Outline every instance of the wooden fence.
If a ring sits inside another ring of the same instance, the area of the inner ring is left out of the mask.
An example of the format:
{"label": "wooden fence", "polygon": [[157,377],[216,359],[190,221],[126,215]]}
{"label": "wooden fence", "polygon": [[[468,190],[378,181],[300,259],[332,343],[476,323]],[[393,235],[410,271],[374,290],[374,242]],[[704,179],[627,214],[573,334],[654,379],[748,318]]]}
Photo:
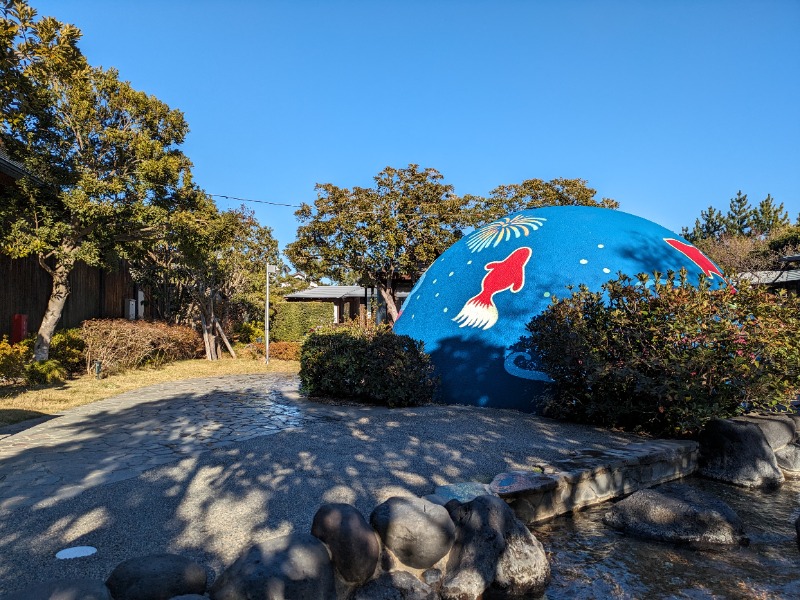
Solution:
{"label": "wooden fence", "polygon": [[[125,316],[126,300],[136,298],[137,289],[124,262],[120,261],[118,268],[111,271],[103,270],[78,263],[69,277],[71,291],[66,303],[58,328],[78,327],[83,320],[94,318],[121,318]],[[37,332],[45,312],[51,291],[52,281],[48,273],[40,267],[36,258],[12,259],[0,253],[0,336],[11,334],[13,315],[18,314],[27,314],[28,332]]]}

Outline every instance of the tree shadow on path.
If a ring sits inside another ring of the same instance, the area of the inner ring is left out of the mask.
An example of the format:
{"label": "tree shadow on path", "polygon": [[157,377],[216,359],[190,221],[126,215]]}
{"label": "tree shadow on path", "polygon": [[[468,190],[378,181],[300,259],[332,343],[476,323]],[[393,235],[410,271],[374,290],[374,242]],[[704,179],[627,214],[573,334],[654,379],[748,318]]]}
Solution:
{"label": "tree shadow on path", "polygon": [[[375,505],[394,495],[425,495],[439,485],[470,480],[489,482],[495,474],[512,469],[523,469],[570,456],[574,452],[632,441],[633,437],[581,426],[561,423],[512,411],[453,406],[435,406],[391,410],[377,407],[335,406],[313,403],[288,392],[277,399],[281,405],[296,410],[303,427],[262,436],[199,454],[190,455],[117,482],[95,486],[68,500],[51,500],[0,512],[0,593],[21,589],[31,582],[66,577],[106,578],[121,560],[153,552],[177,552],[200,562],[216,575],[252,543],[294,531],[308,532],[315,511],[324,502],[347,502],[355,505],[367,518]],[[84,446],[96,437],[117,435],[117,446],[139,442],[135,431],[152,431],[161,425],[180,438],[180,428],[168,407],[174,398],[148,402],[145,409],[123,433],[113,427],[113,421],[127,421],[124,407],[105,414],[94,413],[74,423],[75,439],[51,445],[47,452],[68,463],[85,460]],[[95,546],[99,552],[87,558],[59,561],[54,556],[59,549],[80,545]],[[218,412],[202,412],[216,392],[194,396],[197,412],[193,421],[217,418]],[[22,449],[18,455],[20,461],[36,449]]]}

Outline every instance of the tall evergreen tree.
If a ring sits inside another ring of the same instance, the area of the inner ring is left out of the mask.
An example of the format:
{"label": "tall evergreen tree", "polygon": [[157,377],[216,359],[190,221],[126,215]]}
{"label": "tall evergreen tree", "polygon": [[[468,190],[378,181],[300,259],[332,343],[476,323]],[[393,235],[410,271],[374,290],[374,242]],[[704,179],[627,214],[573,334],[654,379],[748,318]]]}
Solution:
{"label": "tall evergreen tree", "polygon": [[787,211],[785,211],[783,203],[776,205],[770,194],[760,202],[757,208],[753,210],[752,223],[752,231],[760,235],[767,236],[783,228],[791,224]]}
{"label": "tall evergreen tree", "polygon": [[754,211],[749,202],[746,194],[742,194],[740,189],[735,198],[730,199],[729,209],[724,218],[725,233],[729,235],[746,235],[750,233],[753,225]]}
{"label": "tall evergreen tree", "polygon": [[684,227],[682,231],[682,235],[693,244],[703,239],[718,239],[726,232],[726,227],[725,216],[718,210],[711,206],[705,211],[701,211],[701,215],[700,219],[696,219],[694,227],[691,232]]}

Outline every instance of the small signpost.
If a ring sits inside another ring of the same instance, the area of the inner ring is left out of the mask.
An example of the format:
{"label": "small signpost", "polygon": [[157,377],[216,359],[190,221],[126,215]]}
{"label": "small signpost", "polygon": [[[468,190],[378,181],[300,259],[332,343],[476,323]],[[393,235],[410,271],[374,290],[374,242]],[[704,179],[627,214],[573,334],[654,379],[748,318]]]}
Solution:
{"label": "small signpost", "polygon": [[269,364],[269,298],[270,274],[277,272],[277,266],[268,264],[266,266],[266,295],[264,319],[265,347],[265,363]]}

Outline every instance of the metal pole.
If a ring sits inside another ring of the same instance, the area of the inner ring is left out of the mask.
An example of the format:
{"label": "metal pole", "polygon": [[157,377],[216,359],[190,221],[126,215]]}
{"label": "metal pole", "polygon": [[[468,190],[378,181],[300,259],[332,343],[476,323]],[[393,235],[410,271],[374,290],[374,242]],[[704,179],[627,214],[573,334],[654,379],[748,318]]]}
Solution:
{"label": "metal pole", "polygon": [[265,321],[264,329],[265,335],[265,364],[269,364],[269,285],[270,265],[267,263],[266,270],[266,290],[265,313],[264,317]]}
{"label": "metal pole", "polygon": [[268,264],[266,266],[266,290],[265,313],[265,322],[264,326],[265,338],[265,364],[269,364],[269,293],[270,283],[269,278],[270,274],[277,271],[277,266]]}

